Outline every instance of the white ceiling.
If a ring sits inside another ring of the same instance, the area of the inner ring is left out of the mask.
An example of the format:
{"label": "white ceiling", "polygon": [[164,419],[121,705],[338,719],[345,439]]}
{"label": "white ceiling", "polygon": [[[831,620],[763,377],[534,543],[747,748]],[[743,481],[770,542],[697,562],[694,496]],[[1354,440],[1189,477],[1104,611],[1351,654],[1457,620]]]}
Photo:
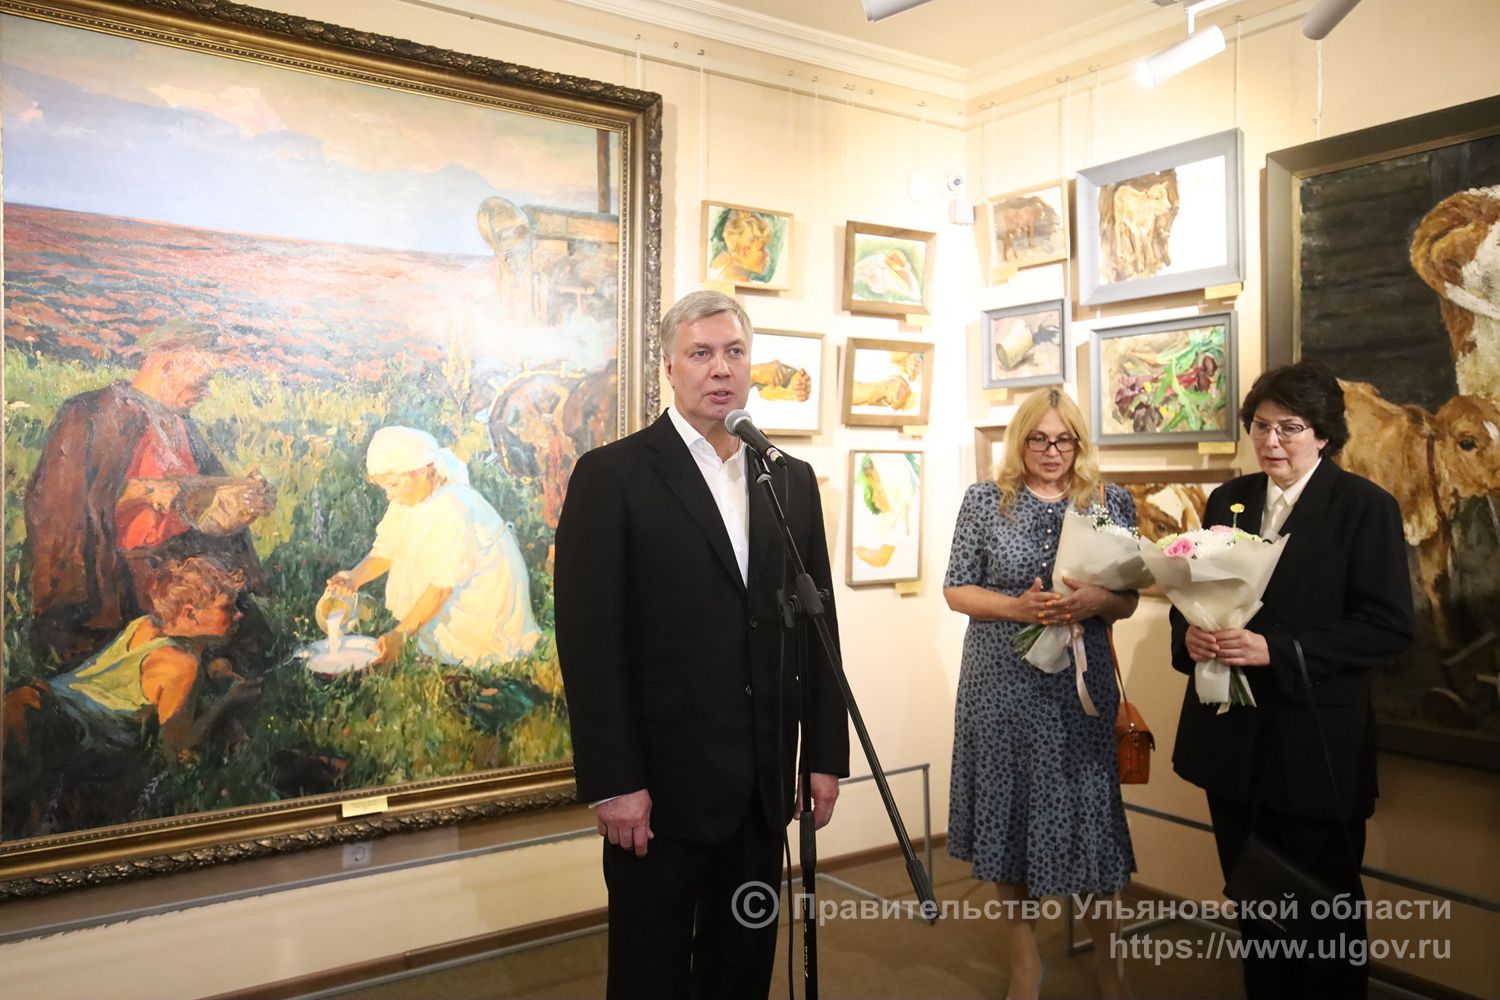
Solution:
{"label": "white ceiling", "polygon": [[[694,55],[713,70],[774,79],[820,80],[824,92],[845,92],[866,103],[891,103],[922,108],[924,115],[964,114],[1049,88],[1062,78],[1074,79],[1142,57],[1185,36],[1186,18],[1180,0],[1165,7],[1150,0],[934,0],[873,25],[865,20],[859,0],[529,0],[590,11],[589,16],[645,28],[634,36],[640,50],[692,66]],[[1198,22],[1229,27],[1238,19],[1250,27],[1270,11],[1279,18],[1313,0],[1224,0]],[[505,7],[512,21],[522,0],[427,0],[448,7]]]}
{"label": "white ceiling", "polygon": [[878,46],[958,67],[968,74],[982,73],[992,65],[1004,65],[1017,50],[1033,48],[1037,42],[1070,40],[1088,32],[1114,29],[1125,21],[1158,11],[1151,0],[936,0],[873,24],[865,20],[860,0],[722,0],[712,5],[831,34],[845,40]]}

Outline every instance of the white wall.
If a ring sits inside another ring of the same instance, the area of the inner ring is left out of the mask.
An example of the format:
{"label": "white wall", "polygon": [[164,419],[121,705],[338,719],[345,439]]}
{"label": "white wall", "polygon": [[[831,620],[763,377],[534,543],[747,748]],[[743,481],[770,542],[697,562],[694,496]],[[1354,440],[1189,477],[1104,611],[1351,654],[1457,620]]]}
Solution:
{"label": "white wall", "polygon": [[[996,193],[1237,125],[1245,130],[1248,282],[1239,302],[1242,378],[1260,371],[1259,170],[1268,151],[1313,139],[1315,49],[1291,24],[1245,38],[1239,57],[1239,113],[1236,117],[1234,51],[1147,94],[1127,79],[1075,83],[1070,101],[982,112],[967,132],[645,60],[638,80],[635,59],[553,36],[523,32],[391,0],[283,0],[275,6],[307,17],[659,92],[664,95],[664,303],[697,286],[700,202],[704,197],[790,211],[797,217],[792,247],[801,257],[790,292],[747,297],[757,326],[825,333],[832,349],[852,336],[936,341],[934,400],[927,436],[914,442],[928,453],[923,584],[918,595],[837,587],[844,653],[853,687],[885,768],[932,763],[934,823],[945,829],[952,707],[964,622],[946,609],[940,592],[951,529],[963,488],[973,479],[972,426],[1008,417],[1010,405],[992,406],[973,388],[978,310],[1064,294],[1063,267],[1034,268],[1003,288],[983,289],[973,231],[947,224],[940,176],[966,167],[974,194]],[[212,994],[355,963],[603,905],[597,844],[580,842],[359,879],[0,947],[5,996],[156,998]],[[1500,8],[1493,0],[1371,0],[1324,45],[1325,136],[1471,100],[1500,91],[1500,61],[1493,58]],[[1500,795],[1492,775],[1388,756],[1382,760],[1385,796],[1371,834],[1369,863],[1500,897],[1493,859]],[[892,319],[849,316],[838,307],[843,223],[847,218],[939,232],[937,306],[925,331]],[[1202,797],[1170,774],[1169,757],[1182,680],[1166,669],[1165,605],[1144,601],[1140,614],[1117,631],[1129,688],[1159,736],[1154,780],[1130,798],[1175,813],[1203,818]],[[1219,880],[1208,835],[1134,818],[1140,881],[1199,899],[1216,893]],[[1495,918],[1454,911],[1452,960],[1405,965],[1420,974],[1478,995],[1500,997],[1500,976],[1484,951],[1500,934]],[[829,373],[823,435],[787,446],[828,478],[845,519],[849,449],[901,447],[898,431],[840,426],[834,366]],[[849,788],[819,846],[825,857],[891,842],[873,787]],[[1137,449],[1108,456],[1117,466],[1200,465],[1200,458]],[[920,833],[921,804],[914,776],[893,781],[910,832]],[[913,203],[907,188],[912,171],[926,173],[933,196]],[[843,530],[832,538],[835,581],[844,579]],[[160,961],[173,954],[193,954],[192,963]]]}

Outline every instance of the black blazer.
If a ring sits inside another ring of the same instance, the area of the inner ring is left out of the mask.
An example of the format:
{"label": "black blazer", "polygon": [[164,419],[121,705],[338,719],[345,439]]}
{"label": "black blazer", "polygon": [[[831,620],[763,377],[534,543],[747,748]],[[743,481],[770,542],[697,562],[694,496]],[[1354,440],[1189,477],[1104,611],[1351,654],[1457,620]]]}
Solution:
{"label": "black blazer", "polygon": [[[1262,804],[1281,813],[1321,818],[1361,819],[1372,814],[1376,795],[1374,721],[1370,700],[1370,674],[1409,647],[1413,637],[1413,610],[1401,516],[1395,500],[1381,488],[1325,459],[1318,466],[1281,530],[1290,537],[1263,596],[1263,606],[1245,628],[1266,636],[1271,666],[1244,669],[1258,708],[1234,707],[1223,715],[1198,701],[1191,678],[1194,665],[1183,644],[1187,623],[1175,609],[1171,612],[1173,667],[1189,676],[1173,756],[1174,771],[1206,791],[1248,803],[1258,788]],[[1231,524],[1231,504],[1244,504],[1237,523],[1247,530],[1258,532],[1266,496],[1267,475],[1260,473],[1237,478],[1213,491],[1207,503],[1203,525]],[[1313,683],[1313,703],[1327,739],[1338,788],[1335,798],[1296,662],[1292,639],[1299,639]]]}
{"label": "black blazer", "polygon": [[[581,456],[574,468],[556,534],[555,565],[556,638],[570,716],[579,799],[592,802],[646,788],[652,797],[651,826],[656,833],[696,842],[722,841],[741,824],[756,786],[773,830],[783,827],[790,816],[799,712],[798,645],[806,640],[815,717],[808,757],[812,772],[848,775],[848,727],[843,701],[815,634],[805,628],[786,648],[784,680],[777,682],[783,644],[775,593],[783,581],[783,557],[768,499],[752,478],[750,493],[748,590],[742,579],[720,513],[697,465],[667,414],[648,428]],[[832,592],[818,488],[810,466],[789,458],[789,468],[772,476],[800,552],[816,584]],[[827,604],[831,634],[838,635],[831,599]]]}

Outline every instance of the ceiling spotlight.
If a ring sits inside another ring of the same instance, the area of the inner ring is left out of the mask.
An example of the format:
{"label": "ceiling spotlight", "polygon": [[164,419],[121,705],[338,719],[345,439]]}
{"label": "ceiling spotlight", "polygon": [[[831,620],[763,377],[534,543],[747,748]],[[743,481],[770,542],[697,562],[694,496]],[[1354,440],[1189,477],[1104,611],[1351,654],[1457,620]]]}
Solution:
{"label": "ceiling spotlight", "polygon": [[1211,26],[1195,32],[1182,41],[1145,59],[1137,66],[1136,75],[1142,85],[1151,87],[1224,51],[1226,47],[1224,35],[1219,27]]}
{"label": "ceiling spotlight", "polygon": [[1301,27],[1302,33],[1309,39],[1320,40],[1326,37],[1358,4],[1361,0],[1321,0],[1304,17]]}
{"label": "ceiling spotlight", "polygon": [[867,20],[871,22],[879,21],[921,5],[930,0],[860,0]]}

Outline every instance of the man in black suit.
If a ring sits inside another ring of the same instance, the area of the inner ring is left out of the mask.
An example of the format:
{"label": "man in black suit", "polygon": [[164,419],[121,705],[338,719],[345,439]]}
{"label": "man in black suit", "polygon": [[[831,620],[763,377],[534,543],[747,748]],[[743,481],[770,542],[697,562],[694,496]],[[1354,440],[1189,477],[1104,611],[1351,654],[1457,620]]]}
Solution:
{"label": "man in black suit", "polygon": [[[1353,901],[1364,899],[1359,874],[1368,820],[1377,796],[1371,674],[1412,644],[1413,611],[1400,509],[1388,492],[1331,462],[1348,439],[1342,390],[1332,372],[1312,361],[1266,371],[1251,387],[1240,412],[1263,472],[1234,479],[1212,492],[1205,509],[1204,526],[1235,523],[1264,537],[1289,536],[1258,611],[1245,628],[1208,631],[1190,625],[1173,609],[1173,667],[1191,675],[1197,662],[1214,659],[1243,669],[1257,707],[1201,704],[1190,681],[1181,712],[1172,763],[1179,776],[1205,789],[1221,864],[1227,877],[1252,830],[1295,863]],[[1368,965],[1335,960],[1269,958],[1251,951],[1244,962],[1248,998],[1364,997]],[[1321,936],[1328,940],[1365,938],[1364,919],[1328,923]],[[1300,675],[1294,640],[1303,650],[1312,685],[1311,703]],[[1269,936],[1256,921],[1240,920],[1246,940]],[[1314,712],[1327,740],[1328,764],[1314,723]]]}
{"label": "man in black suit", "polygon": [[[556,535],[555,580],[556,633],[571,722],[579,798],[595,804],[609,895],[609,998],[766,997],[773,963],[777,926],[768,896],[779,876],[782,842],[792,803],[802,682],[810,684],[813,718],[804,725],[801,750],[812,773],[812,807],[819,827],[829,820],[848,761],[845,706],[820,645],[808,629],[784,639],[777,593],[785,581],[783,554],[769,503],[754,480],[745,448],[722,424],[749,396],[752,325],[737,301],[720,293],[700,290],[674,304],[660,323],[664,369],[674,393],[673,406],[650,427],[582,456],[574,467]],[[791,458],[772,480],[813,581],[832,592],[818,487],[810,466]]]}

